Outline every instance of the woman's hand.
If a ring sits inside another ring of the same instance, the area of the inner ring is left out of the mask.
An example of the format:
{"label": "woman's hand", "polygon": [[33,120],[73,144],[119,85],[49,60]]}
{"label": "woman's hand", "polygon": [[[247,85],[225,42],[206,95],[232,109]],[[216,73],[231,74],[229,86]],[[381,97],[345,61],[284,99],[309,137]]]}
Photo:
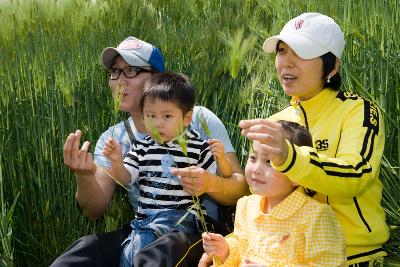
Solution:
{"label": "woman's hand", "polygon": [[281,124],[267,119],[254,119],[250,120],[243,120],[239,122],[240,129],[242,128],[241,134],[251,140],[257,141],[261,143],[261,148],[270,156],[270,160],[273,164],[277,166],[281,166],[287,159],[288,155],[288,147]]}

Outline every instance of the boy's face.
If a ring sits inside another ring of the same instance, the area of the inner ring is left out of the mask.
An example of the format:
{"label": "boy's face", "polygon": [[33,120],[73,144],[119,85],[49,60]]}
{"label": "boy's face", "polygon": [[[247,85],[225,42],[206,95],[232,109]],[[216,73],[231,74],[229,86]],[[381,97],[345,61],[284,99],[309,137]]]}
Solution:
{"label": "boy's face", "polygon": [[[143,107],[143,114],[145,122],[147,132],[150,133],[155,132],[147,127],[156,127],[158,131],[163,142],[167,142],[171,140],[181,134],[182,130],[190,124],[192,119],[192,111],[190,111],[184,115],[179,107],[175,103],[171,102],[166,102],[159,99],[151,100],[146,96]],[[153,135],[152,137],[157,140]]]}
{"label": "boy's face", "polygon": [[248,160],[245,169],[245,173],[246,179],[253,193],[258,195],[265,196],[269,199],[275,198],[277,200],[282,200],[288,196],[294,190],[297,185],[291,181],[290,181],[288,177],[282,173],[275,170],[270,164],[269,155],[263,149],[263,145],[256,141],[253,141],[253,148],[250,152]]}

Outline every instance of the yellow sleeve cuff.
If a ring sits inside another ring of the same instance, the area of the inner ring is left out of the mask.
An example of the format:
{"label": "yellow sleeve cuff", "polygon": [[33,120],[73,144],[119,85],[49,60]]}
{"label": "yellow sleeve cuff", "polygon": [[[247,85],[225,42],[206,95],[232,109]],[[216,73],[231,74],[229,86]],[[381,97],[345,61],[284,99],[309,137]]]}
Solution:
{"label": "yellow sleeve cuff", "polygon": [[286,161],[280,166],[278,166],[274,165],[271,161],[271,166],[276,170],[281,172],[284,173],[290,170],[293,166],[296,159],[296,152],[292,143],[287,140],[285,140],[288,146],[288,155]]}

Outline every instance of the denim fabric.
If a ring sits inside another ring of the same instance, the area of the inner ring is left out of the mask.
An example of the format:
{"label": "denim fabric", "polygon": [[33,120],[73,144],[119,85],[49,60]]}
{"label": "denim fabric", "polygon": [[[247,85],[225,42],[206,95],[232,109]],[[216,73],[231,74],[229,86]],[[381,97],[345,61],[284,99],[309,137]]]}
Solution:
{"label": "denim fabric", "polygon": [[194,234],[199,233],[199,225],[196,216],[191,213],[190,212],[178,226],[176,224],[186,212],[185,210],[168,210],[156,214],[143,220],[134,220],[131,222],[132,232],[122,244],[122,252],[120,262],[120,267],[129,267],[133,266],[135,254],[141,249],[148,245],[162,235],[172,231],[180,231],[186,233]]}

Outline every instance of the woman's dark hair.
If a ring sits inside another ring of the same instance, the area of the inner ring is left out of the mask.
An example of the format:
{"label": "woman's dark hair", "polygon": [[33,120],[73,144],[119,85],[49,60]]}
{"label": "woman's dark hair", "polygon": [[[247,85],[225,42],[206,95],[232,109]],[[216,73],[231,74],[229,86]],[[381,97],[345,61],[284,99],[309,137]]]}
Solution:
{"label": "woman's dark hair", "polygon": [[140,99],[140,106],[143,111],[145,99],[147,98],[151,101],[160,100],[166,102],[171,102],[176,104],[182,111],[184,115],[188,112],[192,110],[195,103],[195,89],[190,80],[187,76],[181,73],[169,72],[162,73],[157,73],[153,74],[150,80],[145,84],[143,92]]}
{"label": "woman's dark hair", "polygon": [[323,72],[324,88],[328,87],[334,90],[339,90],[341,85],[341,77],[339,73],[338,71],[333,77],[330,77],[330,82],[328,83],[326,79],[326,78],[331,71],[335,68],[336,61],[336,57],[333,53],[329,52],[319,57],[322,59],[323,63]]}
{"label": "woman's dark hair", "polygon": [[[327,79],[327,77],[330,72],[335,68],[336,61],[336,57],[333,53],[329,52],[319,57],[322,59],[323,63],[323,75],[322,79],[324,82],[324,88],[328,87],[334,90],[339,90],[341,85],[341,77],[339,73],[338,71],[333,77],[330,77],[330,81],[328,84]],[[276,54],[278,51],[280,42],[281,43],[283,43],[283,41],[279,40],[276,46]]]}

